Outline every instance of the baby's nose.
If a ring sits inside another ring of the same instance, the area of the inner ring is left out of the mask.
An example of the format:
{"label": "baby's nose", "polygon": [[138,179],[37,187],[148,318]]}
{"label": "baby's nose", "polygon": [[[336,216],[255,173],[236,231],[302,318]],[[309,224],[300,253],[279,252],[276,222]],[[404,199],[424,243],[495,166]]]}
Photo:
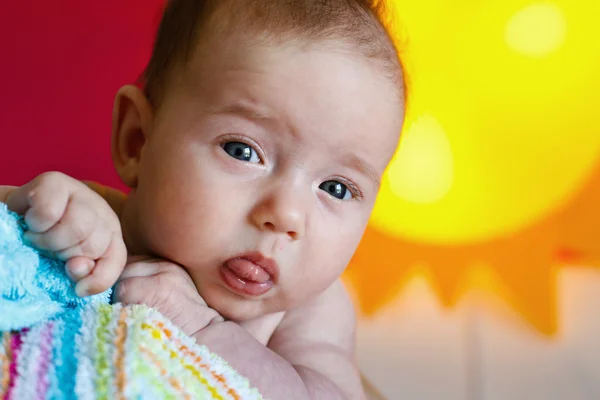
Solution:
{"label": "baby's nose", "polygon": [[307,215],[306,206],[306,202],[296,197],[274,194],[263,199],[254,209],[252,213],[252,218],[253,222],[259,230],[281,233],[285,235],[292,240],[299,240],[305,233]]}

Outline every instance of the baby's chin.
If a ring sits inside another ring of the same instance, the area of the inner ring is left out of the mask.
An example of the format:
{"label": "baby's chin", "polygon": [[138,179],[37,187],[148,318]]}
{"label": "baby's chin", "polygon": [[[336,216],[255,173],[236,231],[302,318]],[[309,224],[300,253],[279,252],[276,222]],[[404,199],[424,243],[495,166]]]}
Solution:
{"label": "baby's chin", "polygon": [[204,288],[204,290],[199,289],[199,293],[206,302],[208,306],[219,313],[224,319],[236,322],[242,322],[258,318],[265,315],[284,311],[283,308],[274,306],[277,303],[274,298],[266,297],[267,298],[248,299],[230,292],[226,288],[220,287],[216,288]]}

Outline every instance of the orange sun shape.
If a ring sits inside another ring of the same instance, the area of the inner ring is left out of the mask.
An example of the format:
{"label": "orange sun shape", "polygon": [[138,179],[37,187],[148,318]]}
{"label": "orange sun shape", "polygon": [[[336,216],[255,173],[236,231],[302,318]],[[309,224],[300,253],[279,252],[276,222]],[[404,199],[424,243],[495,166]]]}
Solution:
{"label": "orange sun shape", "polygon": [[400,147],[386,174],[370,226],[346,274],[364,313],[371,315],[396,297],[415,271],[426,275],[445,306],[453,306],[473,286],[482,284],[508,302],[539,331],[550,335],[557,330],[556,301],[556,267],[572,265],[600,266],[600,128],[595,116],[600,100],[600,45],[596,40],[600,30],[593,17],[600,14],[598,2],[557,0],[550,2],[517,1],[487,2],[477,5],[468,1],[426,0],[422,2],[394,0],[388,6],[396,24],[392,28],[403,50],[410,90],[408,115]]}

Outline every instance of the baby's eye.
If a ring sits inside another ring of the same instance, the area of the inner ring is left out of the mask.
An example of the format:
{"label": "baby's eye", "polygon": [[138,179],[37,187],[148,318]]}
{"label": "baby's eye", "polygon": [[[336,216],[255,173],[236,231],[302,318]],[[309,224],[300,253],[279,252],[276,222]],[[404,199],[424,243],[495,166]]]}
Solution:
{"label": "baby's eye", "polygon": [[344,184],[338,181],[333,180],[329,180],[324,182],[319,185],[319,188],[334,197],[341,200],[349,200],[354,197],[350,189]]}
{"label": "baby's eye", "polygon": [[247,144],[242,142],[231,141],[223,144],[222,147],[227,154],[236,159],[246,162],[257,163],[261,162],[260,158],[258,154],[251,146]]}

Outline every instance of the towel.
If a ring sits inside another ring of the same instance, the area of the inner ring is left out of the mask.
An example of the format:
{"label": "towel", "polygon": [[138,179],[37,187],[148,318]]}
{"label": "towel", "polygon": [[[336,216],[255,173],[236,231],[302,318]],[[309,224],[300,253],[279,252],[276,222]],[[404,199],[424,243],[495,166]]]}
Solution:
{"label": "towel", "polygon": [[75,294],[74,285],[67,277],[63,263],[46,257],[24,243],[22,234],[25,228],[23,219],[8,210],[5,204],[0,203],[0,398],[10,400],[47,399],[194,399],[247,400],[262,399],[261,394],[242,376],[217,355],[187,336],[157,311],[142,305],[124,306],[120,304],[110,304],[110,291],[81,299]]}

